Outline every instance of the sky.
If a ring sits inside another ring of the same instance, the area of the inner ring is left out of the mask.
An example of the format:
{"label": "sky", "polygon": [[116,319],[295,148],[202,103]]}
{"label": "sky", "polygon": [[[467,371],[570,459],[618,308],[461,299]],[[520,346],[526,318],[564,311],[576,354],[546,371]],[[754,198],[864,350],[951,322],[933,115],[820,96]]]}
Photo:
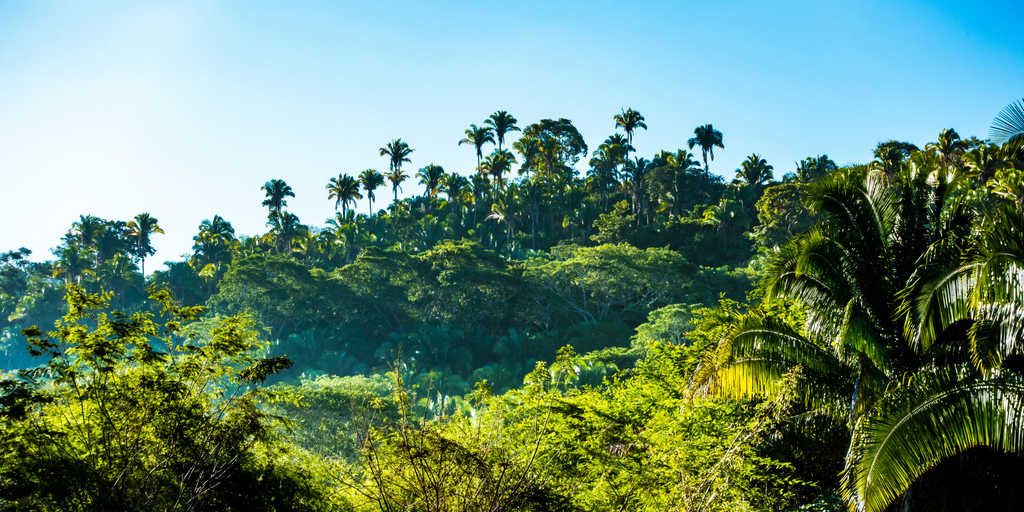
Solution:
{"label": "sky", "polygon": [[[171,1],[93,2],[5,0],[0,1],[0,192],[8,217],[0,226],[0,252],[27,246],[38,261],[46,258],[80,214],[126,221],[145,211],[156,217],[167,234],[153,236],[156,253],[148,262],[176,261],[189,252],[200,221],[221,214],[243,236],[266,232],[263,183],[283,178],[296,191],[286,207],[307,224],[321,227],[335,212],[325,188],[330,177],[389,167],[379,148],[398,137],[414,148],[409,172],[432,163],[468,176],[477,164],[473,147],[457,145],[470,123],[481,124],[493,111],[506,110],[524,127],[545,118],[570,118],[592,149],[615,131],[613,116],[630,107],[644,115],[648,129],[633,136],[640,157],[684,148],[695,127],[711,122],[723,134],[725,149],[717,149],[710,170],[731,179],[746,156],[760,153],[781,177],[805,157],[826,154],[839,164],[868,162],[877,142],[894,139],[925,145],[945,127],[984,138],[996,113],[1024,95],[1024,2],[795,1],[635,2],[519,2]],[[400,196],[417,195],[423,187],[409,181]],[[376,207],[384,207],[390,192],[378,190]]]}

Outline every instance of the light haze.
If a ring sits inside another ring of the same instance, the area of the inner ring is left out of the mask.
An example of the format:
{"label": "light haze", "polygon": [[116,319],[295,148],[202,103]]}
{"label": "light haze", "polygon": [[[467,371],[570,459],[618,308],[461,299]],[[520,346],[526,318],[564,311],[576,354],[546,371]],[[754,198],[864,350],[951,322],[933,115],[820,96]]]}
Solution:
{"label": "light haze", "polygon": [[[320,226],[335,213],[324,186],[332,176],[388,167],[378,148],[399,136],[415,150],[409,172],[433,162],[452,172],[471,174],[476,163],[473,147],[457,144],[470,123],[480,124],[495,110],[508,110],[524,127],[543,118],[571,118],[592,150],[614,131],[613,116],[628,106],[644,114],[649,130],[634,135],[639,157],[684,147],[696,126],[710,122],[724,134],[725,150],[717,150],[710,170],[729,179],[748,154],[761,153],[781,177],[805,157],[826,153],[839,164],[867,162],[876,143],[894,138],[924,145],[945,128],[985,138],[992,119],[1005,105],[1024,96],[1024,35],[1020,29],[1021,2],[964,3],[884,2],[387,2],[76,2],[0,1],[0,170],[9,220],[0,224],[0,252],[26,246],[43,260],[81,213],[121,221],[149,211],[167,232],[153,237],[152,270],[189,252],[199,222],[218,213],[233,224],[238,234],[254,235],[267,231],[261,184],[273,178],[284,179],[296,192],[286,207],[307,224]],[[390,187],[377,193],[376,209],[387,205]],[[401,196],[417,195],[423,188],[409,181]]]}

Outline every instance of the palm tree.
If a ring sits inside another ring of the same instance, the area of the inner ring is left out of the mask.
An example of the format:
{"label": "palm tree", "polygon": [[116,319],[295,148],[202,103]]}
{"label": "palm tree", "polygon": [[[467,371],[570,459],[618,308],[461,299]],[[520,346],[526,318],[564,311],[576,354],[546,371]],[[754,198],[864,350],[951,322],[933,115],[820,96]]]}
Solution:
{"label": "palm tree", "polygon": [[736,174],[735,179],[741,180],[754,187],[756,196],[759,196],[762,187],[773,179],[773,166],[767,164],[766,160],[762,158],[759,154],[753,154],[741,163],[741,168],[736,170]]}
{"label": "palm tree", "polygon": [[103,220],[91,215],[80,215],[80,220],[72,224],[72,232],[78,236],[79,241],[84,248],[91,248],[95,240],[105,228],[105,224]]}
{"label": "palm tree", "polygon": [[128,222],[129,235],[135,239],[135,253],[140,260],[141,274],[145,277],[144,266],[144,262],[146,257],[155,253],[155,249],[151,246],[150,235],[154,233],[165,234],[164,230],[160,227],[156,218],[147,213],[142,213],[135,216],[134,220]]}
{"label": "palm tree", "polygon": [[482,158],[482,148],[484,144],[488,142],[493,143],[495,142],[491,127],[479,127],[472,123],[469,128],[465,130],[466,137],[459,141],[459,145],[466,144],[470,144],[475,147],[478,163],[477,168],[479,171]]}
{"label": "palm tree", "polygon": [[376,170],[374,169],[368,169],[361,172],[359,176],[359,180],[367,194],[367,198],[369,203],[369,209],[372,218],[373,215],[372,202],[376,199],[374,191],[385,184],[385,177]]}
{"label": "palm tree", "polygon": [[396,209],[398,204],[397,195],[398,191],[401,190],[401,184],[409,178],[408,174],[400,169],[396,169],[391,171],[385,176],[387,180],[391,182],[394,194],[394,200],[393,204]]}
{"label": "palm tree", "polygon": [[480,167],[480,172],[485,172],[495,178],[496,191],[500,191],[503,183],[503,174],[511,169],[512,164],[517,163],[515,157],[510,151],[501,149],[495,149],[495,151],[484,160]]}
{"label": "palm tree", "polygon": [[235,240],[235,231],[230,223],[217,214],[212,221],[204,218],[199,227],[198,234],[194,237],[193,254],[190,262],[197,272],[201,271],[209,265],[216,265],[229,262],[231,258],[231,245]]}
{"label": "palm tree", "polygon": [[[947,458],[979,445],[1019,453],[1024,450],[1024,383],[1013,371],[985,373],[975,361],[984,360],[966,339],[971,325],[958,320],[975,312],[966,302],[979,286],[985,291],[977,309],[995,312],[1020,311],[1020,289],[1008,285],[1024,273],[1020,237],[1011,235],[1013,221],[996,238],[1012,245],[1013,260],[1004,257],[1007,247],[995,247],[981,259],[990,262],[984,270],[974,263],[961,266],[960,243],[971,230],[971,216],[954,197],[964,175],[938,167],[922,168],[912,161],[891,176],[882,171],[850,170],[836,173],[809,186],[807,205],[822,216],[814,228],[791,241],[777,253],[764,282],[768,300],[786,299],[798,305],[806,317],[802,325],[792,325],[759,309],[730,319],[729,333],[694,377],[695,390],[733,397],[765,395],[788,373],[800,367],[796,391],[813,412],[849,425],[853,433],[840,488],[852,511],[881,512],[928,470]],[[1024,323],[1017,314],[1015,326],[1005,325],[1001,332],[1019,332]],[[1006,300],[1016,293],[1013,308],[1006,307]],[[972,273],[985,271],[989,282]]]}
{"label": "palm tree", "polygon": [[131,259],[123,254],[117,254],[105,262],[98,268],[97,275],[104,289],[111,291],[114,295],[114,307],[123,308],[125,292],[130,288],[141,289],[144,279],[140,278],[145,274],[139,274],[139,267],[134,264]]}
{"label": "palm tree", "polygon": [[301,223],[296,214],[285,211],[273,215],[267,225],[271,227],[271,233],[275,241],[275,248],[278,253],[284,252],[287,255],[291,255],[294,241],[308,233],[308,228]]}
{"label": "palm tree", "polygon": [[69,244],[61,250],[59,259],[56,260],[53,265],[53,277],[63,276],[65,283],[69,284],[71,283],[80,284],[84,276],[92,273],[93,263],[86,250],[76,245]]}
{"label": "palm tree", "polygon": [[504,223],[506,227],[506,245],[510,245],[514,236],[514,225],[519,222],[519,210],[520,204],[518,195],[519,191],[518,187],[512,182],[507,188],[504,194],[500,194],[496,195],[496,200],[485,220],[494,220],[498,223]]}
{"label": "palm tree", "polygon": [[588,163],[592,170],[588,173],[590,177],[590,182],[600,195],[601,206],[606,208],[610,193],[619,183],[618,174],[618,165],[624,161],[625,153],[619,144],[601,144],[594,152]]}
{"label": "palm tree", "polygon": [[699,162],[695,160],[693,154],[685,150],[680,149],[674,154],[666,155],[666,160],[672,171],[673,178],[671,183],[673,204],[672,207],[673,214],[678,216],[682,214],[682,199],[686,187],[686,183],[691,175],[691,171],[695,173],[699,171]]}
{"label": "palm tree", "polygon": [[935,151],[939,156],[942,163],[945,167],[951,167],[960,164],[963,153],[967,148],[966,142],[962,140],[958,133],[953,128],[940,130],[937,143],[930,143],[925,146],[926,151]]}
{"label": "palm tree", "polygon": [[698,145],[701,147],[706,174],[709,174],[708,159],[709,154],[712,162],[714,158],[713,150],[715,146],[724,149],[723,136],[721,132],[713,128],[712,124],[701,125],[694,129],[694,137],[688,140],[688,148],[691,149]]}
{"label": "palm tree", "polygon": [[414,150],[409,148],[408,144],[398,138],[389,143],[384,147],[380,148],[380,156],[389,156],[389,173],[386,178],[392,183],[394,195],[394,201],[397,205],[397,194],[401,183],[409,177],[401,169],[403,163],[410,163],[411,161],[408,157]]}
{"label": "palm tree", "polygon": [[266,194],[266,199],[262,202],[262,206],[267,206],[269,210],[269,214],[279,213],[284,206],[287,206],[286,197],[296,197],[291,187],[286,184],[283,180],[273,179],[264,184],[261,188]]}
{"label": "palm tree", "polygon": [[519,174],[527,173],[527,181],[530,178],[529,173],[535,169],[541,156],[540,144],[535,137],[523,137],[513,143],[513,148],[519,153],[522,158],[522,164],[519,169]]}
{"label": "palm tree", "polygon": [[340,174],[335,178],[331,178],[329,182],[326,186],[326,190],[329,192],[328,199],[336,199],[335,209],[337,211],[340,204],[343,214],[347,211],[349,202],[353,204],[364,196],[359,192],[360,186],[360,181],[346,174]]}
{"label": "palm tree", "polygon": [[446,174],[442,180],[442,184],[444,191],[448,197],[449,203],[452,203],[454,209],[458,208],[463,198],[471,192],[471,185],[468,179],[456,173]]}
{"label": "palm tree", "polygon": [[808,184],[835,171],[839,167],[826,155],[819,155],[816,157],[808,157],[804,160],[800,162],[796,162],[797,168],[793,175],[788,175],[783,179],[787,180],[795,178],[800,183]]}
{"label": "palm tree", "polygon": [[651,162],[641,157],[635,157],[635,159],[628,162],[625,168],[626,181],[624,183],[631,198],[632,211],[637,215],[637,225],[640,225],[641,212],[646,211],[646,206],[644,203],[647,176]]}
{"label": "palm tree", "polygon": [[505,135],[510,132],[521,130],[516,125],[517,119],[506,112],[502,110],[493,113],[484,123],[492,129],[497,138],[498,149],[500,150],[504,142]]}
{"label": "palm tree", "polygon": [[416,174],[420,184],[424,185],[425,189],[425,194],[430,198],[434,198],[445,174],[444,169],[440,166],[431,163],[427,166],[419,170]]}
{"label": "palm tree", "polygon": [[616,128],[622,127],[627,135],[627,141],[630,148],[632,148],[632,140],[634,131],[638,128],[642,128],[647,131],[647,126],[644,117],[637,111],[629,108],[622,111],[622,113],[614,116],[615,124]]}
{"label": "palm tree", "polygon": [[967,168],[971,169],[976,176],[979,184],[984,185],[994,176],[997,171],[1013,166],[1004,158],[1003,151],[997,145],[988,144],[974,149],[964,154],[963,159]]}

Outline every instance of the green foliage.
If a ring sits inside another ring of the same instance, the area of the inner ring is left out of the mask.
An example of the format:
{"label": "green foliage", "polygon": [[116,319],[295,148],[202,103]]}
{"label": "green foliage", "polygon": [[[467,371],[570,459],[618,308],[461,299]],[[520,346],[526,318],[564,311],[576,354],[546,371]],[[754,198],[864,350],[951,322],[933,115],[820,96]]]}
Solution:
{"label": "green foliage", "polygon": [[163,325],[156,324],[148,314],[103,313],[110,295],[90,295],[76,285],[67,287],[68,312],[48,334],[33,327],[26,330],[32,352],[46,360],[44,367],[7,376],[0,384],[0,428],[5,442],[0,457],[0,492],[5,510],[318,510],[323,507],[321,492],[309,473],[291,463],[273,430],[279,419],[261,410],[259,401],[287,398],[258,386],[269,375],[291,364],[285,359],[258,359],[251,355],[257,344],[250,322],[242,316],[225,319],[206,339],[185,335],[184,327],[201,313],[201,308],[180,307],[163,291],[152,296],[160,305]]}

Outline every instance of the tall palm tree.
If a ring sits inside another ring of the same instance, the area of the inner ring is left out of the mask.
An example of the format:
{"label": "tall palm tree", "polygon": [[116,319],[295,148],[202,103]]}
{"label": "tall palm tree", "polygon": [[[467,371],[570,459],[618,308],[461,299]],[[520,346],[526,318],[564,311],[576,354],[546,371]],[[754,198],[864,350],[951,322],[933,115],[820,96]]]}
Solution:
{"label": "tall palm tree", "polygon": [[150,235],[154,233],[165,234],[164,230],[160,227],[156,218],[147,213],[142,213],[135,216],[134,220],[128,222],[127,226],[129,230],[129,235],[135,240],[135,254],[140,259],[141,274],[145,277],[144,262],[146,257],[155,253],[155,249],[151,245]]}
{"label": "tall palm tree", "polygon": [[360,186],[360,181],[346,174],[339,174],[339,177],[331,178],[325,189],[329,192],[328,199],[336,199],[335,210],[337,211],[340,204],[343,215],[347,211],[349,203],[354,204],[364,196],[359,192]]}
{"label": "tall palm tree", "polygon": [[492,128],[497,140],[498,150],[502,148],[506,134],[515,131],[520,131],[520,127],[516,126],[517,119],[506,112],[506,111],[502,110],[493,113],[484,123]]}
{"label": "tall palm tree", "polygon": [[[978,286],[985,290],[977,308],[1004,314],[1002,332],[1020,333],[1024,322],[1004,313],[1019,310],[1021,290],[1008,285],[1024,273],[1019,236],[1011,236],[1013,221],[996,238],[1011,239],[1013,258],[1004,258],[1007,247],[995,247],[987,254],[989,283],[975,276],[980,267],[974,263],[962,266],[961,243],[973,230],[970,213],[954,198],[965,176],[939,167],[920,168],[916,161],[900,167],[892,176],[881,170],[839,172],[809,186],[807,205],[822,217],[814,227],[781,249],[769,267],[765,284],[768,300],[786,299],[800,306],[806,320],[797,326],[758,310],[731,318],[728,335],[703,364],[694,379],[696,389],[727,396],[763,395],[779,383],[779,378],[799,366],[801,374],[796,391],[812,411],[849,425],[853,433],[840,488],[852,511],[881,512],[914,484],[925,472],[947,458],[977,446],[1024,453],[1024,380],[1012,370],[984,372],[985,363],[968,339],[971,324],[959,320],[964,317],[978,318],[966,301]],[[1015,293],[1014,306],[1006,307],[1006,300]]]}
{"label": "tall palm tree", "polygon": [[708,158],[709,154],[712,162],[714,158],[713,150],[716,146],[724,150],[723,136],[721,131],[715,130],[711,124],[702,125],[694,129],[694,137],[687,141],[689,150],[699,145],[701,147],[706,174],[709,174]]}
{"label": "tall palm tree", "polygon": [[394,195],[394,201],[397,205],[397,194],[401,183],[407,179],[409,176],[402,172],[402,164],[412,162],[408,157],[414,150],[410,148],[407,143],[398,138],[389,143],[384,147],[380,148],[380,156],[389,156],[389,173],[386,178],[392,183]]}
{"label": "tall palm tree", "polygon": [[478,162],[477,168],[479,171],[481,162],[483,157],[482,150],[483,145],[488,142],[495,143],[493,132],[491,128],[486,126],[480,127],[472,123],[469,128],[465,130],[465,137],[459,141],[459,145],[466,144],[474,145]]}
{"label": "tall palm tree", "polygon": [[291,187],[287,185],[285,181],[276,179],[272,179],[264,184],[261,188],[266,194],[266,199],[262,202],[262,206],[268,207],[270,215],[281,212],[282,208],[287,206],[286,197],[296,197]]}
{"label": "tall palm tree", "polygon": [[376,170],[374,169],[366,169],[360,173],[359,180],[366,192],[371,216],[373,216],[372,202],[376,199],[375,196],[374,191],[385,184],[385,177]]}
{"label": "tall palm tree", "polygon": [[444,169],[440,166],[431,163],[427,166],[419,170],[416,174],[420,184],[424,185],[426,197],[433,198],[436,196],[438,189],[445,174]]}
{"label": "tall palm tree", "polygon": [[632,140],[634,131],[638,128],[642,128],[647,131],[647,126],[644,118],[638,111],[634,111],[631,107],[622,111],[622,113],[614,116],[615,123],[616,128],[622,127],[626,133],[629,146],[632,149]]}

